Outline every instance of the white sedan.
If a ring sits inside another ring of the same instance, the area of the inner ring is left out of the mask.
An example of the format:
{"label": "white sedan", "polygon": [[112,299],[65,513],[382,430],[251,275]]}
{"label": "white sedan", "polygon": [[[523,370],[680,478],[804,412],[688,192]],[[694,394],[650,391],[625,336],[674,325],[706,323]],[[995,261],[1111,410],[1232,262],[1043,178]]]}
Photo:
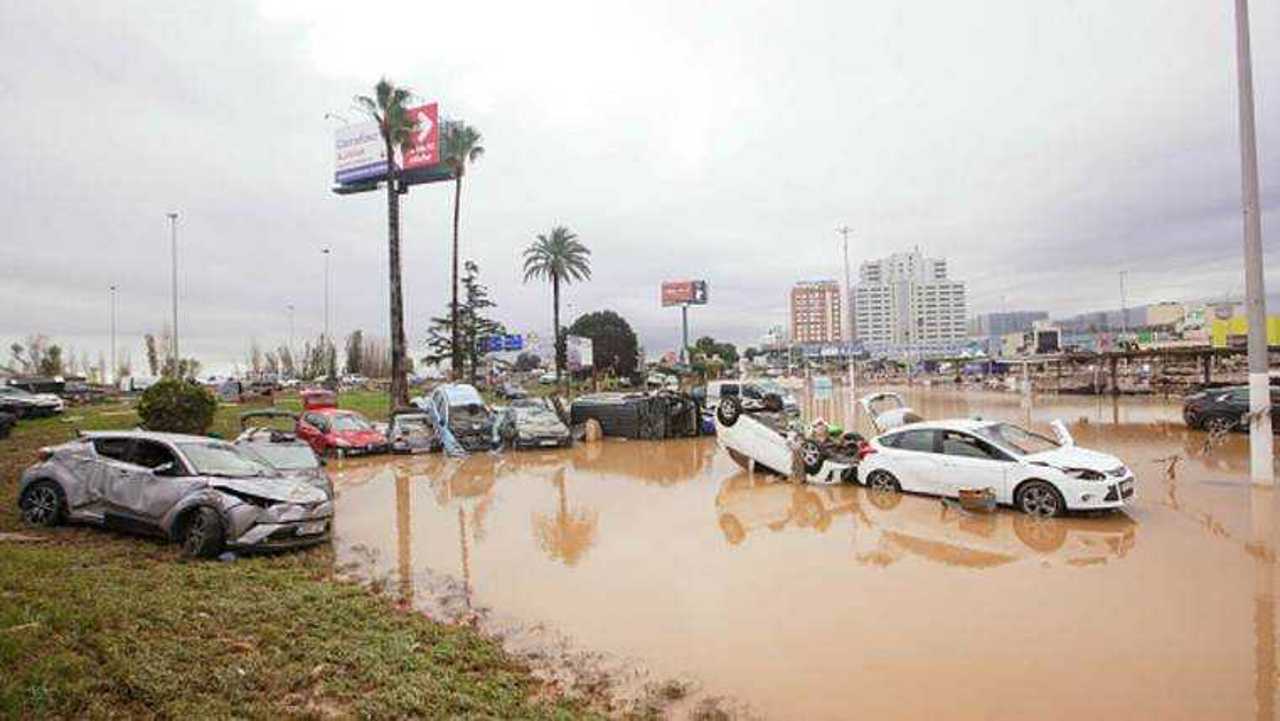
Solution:
{"label": "white sedan", "polygon": [[1134,495],[1135,475],[1115,456],[1076,447],[1063,425],[1054,426],[1061,439],[1056,441],[1005,422],[974,420],[950,420],[913,423],[893,430],[872,440],[858,467],[859,480],[873,490],[915,492],[956,498],[962,489],[993,489],[998,503],[1011,505],[1031,515],[1056,516],[1068,510],[1116,509],[1121,507]]}

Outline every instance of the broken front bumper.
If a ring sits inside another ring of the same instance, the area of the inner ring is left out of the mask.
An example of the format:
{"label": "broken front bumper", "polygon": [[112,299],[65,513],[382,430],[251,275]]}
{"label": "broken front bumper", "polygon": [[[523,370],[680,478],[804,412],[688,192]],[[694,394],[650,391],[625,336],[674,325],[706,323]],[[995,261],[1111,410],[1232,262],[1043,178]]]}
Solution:
{"label": "broken front bumper", "polygon": [[266,508],[261,508],[247,504],[232,509],[233,526],[244,529],[233,538],[229,532],[226,544],[229,548],[246,548],[277,549],[311,545],[328,542],[332,535],[333,509],[332,501],[327,501],[312,507],[293,504],[279,504]]}
{"label": "broken front bumper", "polygon": [[1136,479],[1133,473],[1117,480],[1109,479],[1105,482],[1075,482],[1068,488],[1062,488],[1068,508],[1072,510],[1095,510],[1120,508],[1133,500],[1136,492]]}

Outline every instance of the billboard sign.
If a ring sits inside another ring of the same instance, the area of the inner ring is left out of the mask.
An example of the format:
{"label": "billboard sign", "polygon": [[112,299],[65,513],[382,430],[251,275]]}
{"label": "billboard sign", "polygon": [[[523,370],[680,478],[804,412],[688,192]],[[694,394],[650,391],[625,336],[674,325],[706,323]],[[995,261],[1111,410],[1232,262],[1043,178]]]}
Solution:
{"label": "billboard sign", "polygon": [[667,281],[662,283],[661,288],[662,305],[666,307],[680,305],[705,305],[707,301],[707,284],[705,280],[689,280],[687,281]]}
{"label": "billboard sign", "polygon": [[412,144],[403,152],[403,161],[400,167],[406,170],[410,170],[440,163],[438,112],[438,103],[432,102],[410,109],[409,113],[417,122],[417,128],[412,134]]}
{"label": "billboard sign", "polygon": [[592,338],[570,335],[565,336],[567,361],[570,371],[577,371],[591,368],[593,364],[593,342]]}
{"label": "billboard sign", "polygon": [[[384,143],[377,123],[368,121],[340,126],[335,133],[335,182],[341,185],[375,182],[386,178],[388,167]],[[411,137],[411,144],[403,150],[394,149],[398,166],[405,171],[425,170],[440,163],[438,104],[433,102],[412,108],[408,111],[417,121],[418,127]]]}
{"label": "billboard sign", "polygon": [[338,128],[335,134],[335,181],[340,184],[358,183],[385,177],[387,172],[387,161],[384,144],[377,124],[371,121],[362,123],[349,124]]}

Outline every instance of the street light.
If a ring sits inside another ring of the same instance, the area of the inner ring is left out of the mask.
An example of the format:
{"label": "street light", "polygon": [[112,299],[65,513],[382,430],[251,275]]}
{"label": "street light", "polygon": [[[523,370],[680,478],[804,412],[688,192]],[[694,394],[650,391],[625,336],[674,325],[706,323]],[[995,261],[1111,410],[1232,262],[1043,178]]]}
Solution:
{"label": "street light", "polygon": [[[856,413],[856,406],[854,402],[856,380],[853,353],[853,345],[855,330],[855,324],[853,306],[853,295],[848,250],[848,236],[853,230],[845,224],[835,229],[842,237],[844,269],[844,297],[842,305],[848,318],[848,333],[847,340],[848,358],[848,379],[851,413]],[[854,424],[850,423],[851,429]]]}
{"label": "street light", "polygon": [[173,372],[176,376],[180,376],[179,361],[178,297],[177,282],[176,224],[178,217],[178,212],[168,212],[167,216],[170,222],[171,230],[172,274],[172,305],[173,323],[172,346]]}
{"label": "street light", "polygon": [[1240,129],[1246,299],[1249,396],[1250,400],[1250,475],[1253,483],[1268,486],[1274,485],[1273,449],[1268,372],[1268,350],[1259,197],[1259,187],[1247,0],[1235,0],[1238,85],[1238,109]]}
{"label": "street light", "polygon": [[[109,287],[110,295],[110,333],[111,339],[110,346],[111,368],[111,377],[113,385],[119,386],[118,370],[116,352],[117,347],[116,340],[117,296],[117,286],[113,284]],[[105,381],[105,377],[101,380]]]}
{"label": "street light", "polygon": [[[287,307],[289,322],[289,338],[288,349],[291,368],[293,364],[294,344],[295,335],[294,332],[294,315],[295,307],[291,302]],[[290,373],[291,378],[294,374]]]}

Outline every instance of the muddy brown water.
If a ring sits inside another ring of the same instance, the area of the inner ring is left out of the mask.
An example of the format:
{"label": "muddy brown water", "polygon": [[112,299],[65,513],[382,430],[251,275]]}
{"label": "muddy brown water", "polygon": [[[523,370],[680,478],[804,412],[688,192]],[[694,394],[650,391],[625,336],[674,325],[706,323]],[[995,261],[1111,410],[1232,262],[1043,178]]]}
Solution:
{"label": "muddy brown water", "polygon": [[[871,497],[859,486],[794,486],[772,476],[743,472],[711,438],[653,442],[610,440],[565,450],[476,456],[460,461],[434,456],[345,462],[331,467],[338,489],[336,546],[340,557],[379,572],[408,601],[444,576],[462,590],[462,601],[558,630],[581,647],[638,660],[657,674],[695,677],[708,691],[739,699],[767,718],[1050,718],[1271,719],[1276,709],[1275,494],[1248,486],[1247,438],[1237,434],[1216,445],[1181,424],[1178,402],[1147,398],[1037,398],[1030,408],[1012,394],[919,389],[905,392],[912,406],[929,418],[981,416],[1022,422],[1046,433],[1053,418],[1065,420],[1079,444],[1117,455],[1138,472],[1137,497],[1125,512],[1038,522],[1004,509],[991,516],[969,515],[918,496]],[[808,417],[847,420],[843,403],[808,399],[802,404]]]}

